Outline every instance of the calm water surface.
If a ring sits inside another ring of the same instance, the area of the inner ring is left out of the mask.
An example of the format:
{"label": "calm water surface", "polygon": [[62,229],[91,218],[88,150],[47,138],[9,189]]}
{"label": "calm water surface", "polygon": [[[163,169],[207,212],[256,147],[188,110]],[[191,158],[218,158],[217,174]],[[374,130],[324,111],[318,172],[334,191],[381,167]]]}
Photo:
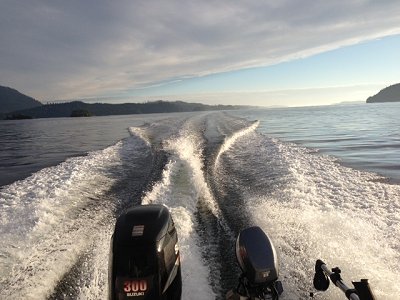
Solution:
{"label": "calm water surface", "polygon": [[259,130],[271,136],[317,149],[324,153],[335,156],[343,163],[358,169],[363,169],[378,173],[387,177],[396,182],[400,182],[400,103],[368,104],[362,103],[353,105],[340,105],[312,107],[287,108],[242,112],[238,114],[247,118],[261,120]]}

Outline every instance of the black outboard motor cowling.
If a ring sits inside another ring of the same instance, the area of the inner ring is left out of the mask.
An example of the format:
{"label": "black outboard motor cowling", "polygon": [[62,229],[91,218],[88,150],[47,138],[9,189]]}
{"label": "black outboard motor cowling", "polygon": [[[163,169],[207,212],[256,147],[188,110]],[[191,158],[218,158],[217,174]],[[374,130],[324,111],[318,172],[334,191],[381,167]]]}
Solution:
{"label": "black outboard motor cowling", "polygon": [[180,300],[182,287],[180,261],[177,232],[170,214],[167,208],[161,205],[144,205],[130,208],[117,219],[111,242],[109,265],[109,300],[116,300],[129,299],[142,300],[149,299],[156,300],[161,299]]}
{"label": "black outboard motor cowling", "polygon": [[255,226],[244,229],[240,232],[236,241],[236,256],[242,272],[239,278],[239,282],[236,290],[232,290],[227,293],[226,299],[272,299],[277,300],[283,291],[282,283],[278,279],[279,274],[277,257],[275,249],[271,241],[261,228]]}
{"label": "black outboard motor cowling", "polygon": [[236,247],[236,256],[241,269],[251,284],[256,284],[269,283],[277,280],[279,274],[276,252],[272,243],[266,234],[262,230],[260,227],[255,226],[242,230],[237,238]]}
{"label": "black outboard motor cowling", "polygon": [[278,279],[279,274],[278,261],[275,249],[272,242],[260,227],[255,226],[244,229],[240,232],[236,241],[236,254],[237,260],[242,272],[239,278],[237,287],[228,291],[225,300],[234,300],[245,299],[260,300],[265,299],[278,300],[283,291],[282,283]]}

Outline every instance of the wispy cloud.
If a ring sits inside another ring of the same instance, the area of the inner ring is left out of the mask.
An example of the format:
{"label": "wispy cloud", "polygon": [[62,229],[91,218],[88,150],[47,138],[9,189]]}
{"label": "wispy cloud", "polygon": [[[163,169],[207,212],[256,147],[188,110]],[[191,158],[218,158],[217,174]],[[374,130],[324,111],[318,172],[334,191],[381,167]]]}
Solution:
{"label": "wispy cloud", "polygon": [[343,46],[388,35],[400,33],[400,6],[398,1],[310,1],[306,0],[292,1],[161,1],[111,1],[101,0],[85,1],[3,0],[0,5],[0,84],[13,86],[42,99],[60,99],[118,95],[126,91],[185,78],[263,65],[268,65],[300,57],[304,57]]}

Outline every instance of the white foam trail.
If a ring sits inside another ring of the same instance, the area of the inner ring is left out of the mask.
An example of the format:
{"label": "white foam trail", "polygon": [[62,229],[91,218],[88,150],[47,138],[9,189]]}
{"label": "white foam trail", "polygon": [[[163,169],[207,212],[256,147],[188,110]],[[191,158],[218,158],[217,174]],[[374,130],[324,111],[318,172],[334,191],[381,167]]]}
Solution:
{"label": "white foam trail", "polygon": [[[77,298],[81,300],[88,300],[107,299],[108,295],[108,265],[110,246],[110,239],[113,230],[113,226],[106,226],[99,229],[97,233],[98,238],[94,241],[93,249],[88,261],[85,264],[81,276],[84,280],[83,284],[80,285],[79,292]],[[114,219],[109,225],[114,224]]]}
{"label": "white foam trail", "polygon": [[[248,196],[248,207],[254,217],[255,223],[260,225],[273,239],[281,259],[281,277],[286,288],[283,299],[297,299],[306,296],[311,289],[315,259],[322,258],[330,267],[341,266],[343,278],[348,282],[367,277],[378,299],[398,299],[400,292],[398,266],[400,262],[400,219],[399,215],[400,203],[400,186],[380,183],[374,174],[358,171],[341,166],[329,157],[312,154],[306,149],[290,144],[279,144],[278,149],[280,158],[288,165],[287,184],[284,188],[278,189],[267,195],[261,195],[254,192]],[[318,299],[339,299],[344,297],[337,288],[331,287],[328,292],[321,294]]]}
{"label": "white foam trail", "polygon": [[103,233],[104,221],[113,215],[113,203],[103,198],[103,194],[110,188],[115,181],[115,176],[109,171],[121,167],[121,157],[126,150],[130,151],[133,145],[120,142],[102,151],[91,152],[88,156],[72,158],[57,166],[44,169],[24,180],[5,187],[0,193],[0,237],[0,247],[1,251],[0,260],[0,285],[1,295],[7,299],[22,299],[28,297],[32,299],[43,299],[49,296],[65,273],[76,263],[78,259],[90,246],[93,241],[104,238],[97,235]]}
{"label": "white foam trail", "polygon": [[184,162],[188,167],[190,179],[191,177],[191,182],[194,188],[193,190],[196,194],[194,199],[201,199],[215,216],[221,218],[222,215],[217,204],[210,191],[210,189],[205,179],[203,171],[202,144],[200,138],[193,134],[193,131],[188,130],[184,130],[178,137],[167,140],[164,144],[164,149],[177,157],[177,160]]}
{"label": "white foam trail", "polygon": [[190,173],[190,170],[184,161],[170,161],[167,165],[163,172],[162,180],[156,184],[150,192],[145,195],[142,204],[158,203],[166,205],[170,210],[174,218],[179,236],[179,241],[181,253],[183,288],[182,295],[182,299],[215,299],[216,295],[212,290],[208,281],[209,276],[209,272],[203,259],[198,244],[199,237],[195,231],[194,216],[196,208],[197,196],[193,191]]}
{"label": "white foam trail", "polygon": [[[195,134],[196,130],[192,130],[189,128],[184,128],[178,136],[170,138],[163,143],[164,150],[168,151],[171,156],[171,160],[167,165],[163,173],[163,177],[161,181],[153,187],[152,191],[145,196],[142,202],[144,204],[156,202],[165,204],[170,208],[176,221],[181,242],[182,256],[182,266],[184,286],[183,291],[183,299],[213,299],[217,296],[210,286],[209,279],[211,275],[206,262],[202,259],[201,248],[198,246],[199,242],[199,237],[195,230],[195,213],[197,209],[198,201],[202,201],[218,220],[228,233],[229,229],[216,202],[211,193],[204,176],[203,169],[202,148],[203,150],[202,140]],[[194,272],[197,276],[192,276]]]}
{"label": "white foam trail", "polygon": [[254,132],[259,125],[260,121],[254,121],[252,125],[237,132],[236,132],[231,136],[226,138],[221,146],[219,151],[216,157],[214,167],[216,167],[219,162],[219,159],[222,154],[227,151],[235,144],[237,140],[246,135],[252,132]]}
{"label": "white foam trail", "polygon": [[146,193],[142,200],[142,205],[150,204],[156,202],[161,200],[159,199],[170,199],[171,187],[171,174],[176,171],[176,162],[170,161],[169,161],[164,168],[161,181],[155,184],[150,192]]}
{"label": "white foam trail", "polygon": [[132,136],[136,136],[138,137],[145,142],[147,146],[150,146],[151,144],[150,136],[148,135],[146,130],[144,128],[138,127],[129,127],[129,131]]}

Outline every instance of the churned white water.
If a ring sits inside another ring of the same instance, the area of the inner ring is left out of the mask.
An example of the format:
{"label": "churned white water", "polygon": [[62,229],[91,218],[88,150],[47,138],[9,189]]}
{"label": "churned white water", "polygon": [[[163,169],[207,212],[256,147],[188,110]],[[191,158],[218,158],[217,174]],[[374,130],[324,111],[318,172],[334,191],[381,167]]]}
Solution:
{"label": "churned white water", "polygon": [[119,163],[118,151],[120,144],[101,151],[92,153],[87,157],[73,158],[57,166],[44,169],[26,179],[8,186],[0,192],[2,208],[0,212],[1,228],[1,280],[2,294],[8,299],[15,299],[27,297],[35,299],[40,299],[48,296],[60,278],[76,261],[82,250],[86,249],[97,234],[97,224],[107,217],[110,209],[109,204],[97,198],[112,185],[113,180],[107,176],[108,169]]}
{"label": "churned white water", "polygon": [[[246,153],[253,162],[243,160],[237,169],[262,161],[264,162],[257,170],[257,176],[266,184],[273,169],[285,169],[283,183],[277,181],[275,188],[248,191],[246,197],[249,210],[253,216],[253,222],[261,227],[267,232],[274,242],[280,258],[281,276],[285,289],[282,299],[296,299],[305,297],[312,289],[313,268],[316,259],[322,259],[331,267],[339,266],[342,271],[342,276],[348,285],[363,278],[368,278],[372,288],[378,299],[398,299],[400,288],[397,283],[400,279],[397,268],[400,263],[400,186],[382,183],[379,176],[345,167],[339,164],[332,157],[319,155],[314,151],[275,139],[270,139],[258,134],[253,134],[227,154],[229,159],[237,161],[237,156]],[[316,299],[341,299],[344,295],[332,285],[327,292],[318,294]],[[257,152],[253,151],[256,145]]]}
{"label": "churned white water", "polygon": [[162,180],[153,187],[152,191],[145,195],[142,204],[159,203],[166,205],[171,211],[178,231],[181,257],[183,289],[182,294],[183,299],[213,299],[217,296],[212,289],[209,281],[210,273],[202,256],[199,237],[195,229],[195,215],[197,203],[200,197],[206,200],[214,213],[218,213],[209,190],[206,184],[201,170],[202,164],[199,150],[196,146],[196,137],[188,136],[184,132],[177,137],[174,137],[166,142],[164,146],[172,155],[170,160],[163,172]]}

